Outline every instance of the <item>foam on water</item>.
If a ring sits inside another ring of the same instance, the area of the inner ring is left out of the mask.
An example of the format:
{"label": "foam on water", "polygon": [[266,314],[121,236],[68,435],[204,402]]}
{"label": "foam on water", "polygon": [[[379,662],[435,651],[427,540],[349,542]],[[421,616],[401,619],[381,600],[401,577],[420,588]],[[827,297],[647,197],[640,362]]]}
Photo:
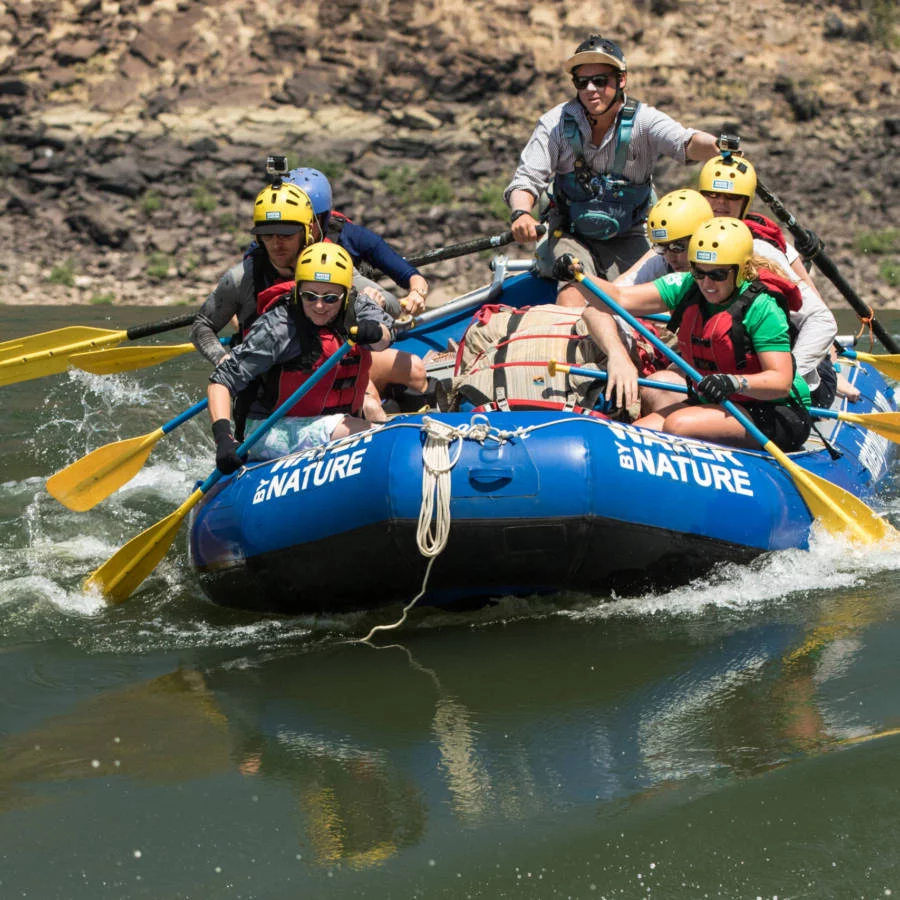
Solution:
{"label": "foam on water", "polygon": [[710,574],[668,591],[652,592],[633,598],[617,598],[587,607],[562,611],[561,615],[587,620],[626,615],[644,616],[663,612],[676,615],[693,615],[709,607],[738,609],[774,602],[782,602],[807,592],[821,593],[860,585],[869,576],[877,572],[900,569],[900,542],[890,541],[876,545],[853,544],[818,530],[814,535],[808,551],[790,550],[767,553],[746,565],[724,564]]}
{"label": "foam on water", "polygon": [[[104,628],[90,638],[95,648],[229,646],[291,642],[313,635],[345,639],[367,631],[372,624],[391,624],[393,611],[294,619],[264,619],[211,607],[203,598],[185,555],[185,530],[129,603],[110,609],[99,597],[86,595],[79,589],[84,578],[132,538],[173,511],[210,472],[215,463],[204,414],[159,440],[147,462],[130,482],[88,513],[72,513],[48,496],[42,476],[0,483],[0,518],[6,526],[0,541],[0,606],[55,610],[65,616],[104,619]],[[559,615],[578,621],[659,614],[690,616],[712,607],[739,610],[784,602],[801,595],[858,586],[874,573],[900,569],[900,546],[858,547],[824,535],[815,535],[809,552],[792,550],[766,554],[748,565],[724,565],[682,587],[633,597],[569,595],[500,598],[490,607],[462,614],[420,609],[401,629],[427,629],[452,624],[479,627]],[[50,386],[35,422],[35,432],[25,440],[48,475],[98,447],[152,431],[197,400],[198,391],[142,373],[109,377],[73,371]],[[889,512],[900,518],[899,496],[889,505]],[[140,610],[133,619],[125,608]]]}

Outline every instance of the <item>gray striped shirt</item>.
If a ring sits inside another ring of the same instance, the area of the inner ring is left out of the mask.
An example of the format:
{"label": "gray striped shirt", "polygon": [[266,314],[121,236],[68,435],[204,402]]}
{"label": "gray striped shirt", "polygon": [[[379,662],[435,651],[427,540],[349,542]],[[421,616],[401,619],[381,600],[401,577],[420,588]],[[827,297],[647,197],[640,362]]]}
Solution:
{"label": "gray striped shirt", "polygon": [[[568,112],[574,117],[582,134],[586,161],[596,173],[610,172],[615,156],[617,126],[608,129],[599,148],[591,142],[591,129],[584,110],[576,98],[556,106],[541,117],[521,155],[519,165],[503,196],[508,204],[512,190],[526,190],[537,199],[548,186],[555,175],[574,171],[575,153],[563,134],[563,113]],[[644,184],[651,180],[654,164],[661,154],[686,164],[686,146],[696,131],[683,126],[655,108],[641,103],[634,118],[633,131],[623,177],[635,183]]]}

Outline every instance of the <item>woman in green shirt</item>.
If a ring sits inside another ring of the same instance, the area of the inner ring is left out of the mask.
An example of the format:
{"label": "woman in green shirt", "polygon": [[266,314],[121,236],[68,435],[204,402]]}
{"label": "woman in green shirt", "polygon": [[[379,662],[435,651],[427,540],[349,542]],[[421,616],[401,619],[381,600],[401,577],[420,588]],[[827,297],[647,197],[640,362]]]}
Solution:
{"label": "woman in green shirt", "polygon": [[[695,231],[689,245],[690,272],[673,272],[649,283],[618,287],[598,279],[598,284],[622,306],[637,316],[669,311],[677,330],[680,354],[705,376],[686,401],[669,391],[643,390],[643,414],[634,424],[670,433],[739,446],[754,447],[758,444],[720,404],[727,398],[739,404],[760,430],[785,452],[800,449],[809,433],[811,420],[805,409],[811,402],[806,382],[795,371],[786,305],[788,298],[759,280],[763,268],[771,271],[769,262],[753,256],[753,236],[745,224],[737,219],[722,217],[708,220]],[[684,384],[684,376],[670,368],[650,376],[655,380]],[[789,294],[789,282],[784,281],[785,295]],[[594,313],[589,309],[584,315],[588,320]]]}

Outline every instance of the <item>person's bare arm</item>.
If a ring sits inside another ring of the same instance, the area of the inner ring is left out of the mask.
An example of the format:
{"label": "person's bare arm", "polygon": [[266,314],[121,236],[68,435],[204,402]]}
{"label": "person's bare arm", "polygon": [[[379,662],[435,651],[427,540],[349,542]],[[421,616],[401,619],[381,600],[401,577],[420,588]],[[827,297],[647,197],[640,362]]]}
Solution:
{"label": "person's bare arm", "polygon": [[691,161],[705,161],[719,155],[720,151],[717,145],[717,138],[713,135],[709,133],[701,131],[696,131],[691,137],[685,149],[686,158]]}
{"label": "person's bare arm", "polygon": [[512,223],[511,228],[514,240],[520,244],[532,243],[538,239],[537,228],[537,223],[531,214],[535,203],[535,197],[528,191],[521,189],[512,190],[509,198],[511,211],[524,210],[529,214],[520,216]]}
{"label": "person's bare arm", "polygon": [[607,357],[607,367],[608,377],[605,395],[615,406],[626,408],[638,401],[638,371],[628,351],[622,342],[616,320],[609,312],[588,306],[583,314],[584,322],[593,341]]}

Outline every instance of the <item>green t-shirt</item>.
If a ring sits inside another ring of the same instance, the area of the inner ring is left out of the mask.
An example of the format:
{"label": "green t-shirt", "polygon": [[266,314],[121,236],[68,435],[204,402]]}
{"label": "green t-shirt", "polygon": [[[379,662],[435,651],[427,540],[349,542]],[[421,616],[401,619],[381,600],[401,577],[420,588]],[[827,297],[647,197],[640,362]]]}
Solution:
{"label": "green t-shirt", "polygon": [[[791,352],[787,317],[775,298],[762,291],[747,310],[743,322],[755,353],[772,351]],[[661,277],[653,282],[668,310],[674,309],[696,284],[689,272],[673,272]],[[809,388],[802,376],[794,372],[793,393],[806,407],[811,404]],[[735,300],[721,306],[708,303],[702,296],[700,302],[704,314],[727,310]],[[738,296],[748,288],[750,283],[746,281],[738,291]]]}

